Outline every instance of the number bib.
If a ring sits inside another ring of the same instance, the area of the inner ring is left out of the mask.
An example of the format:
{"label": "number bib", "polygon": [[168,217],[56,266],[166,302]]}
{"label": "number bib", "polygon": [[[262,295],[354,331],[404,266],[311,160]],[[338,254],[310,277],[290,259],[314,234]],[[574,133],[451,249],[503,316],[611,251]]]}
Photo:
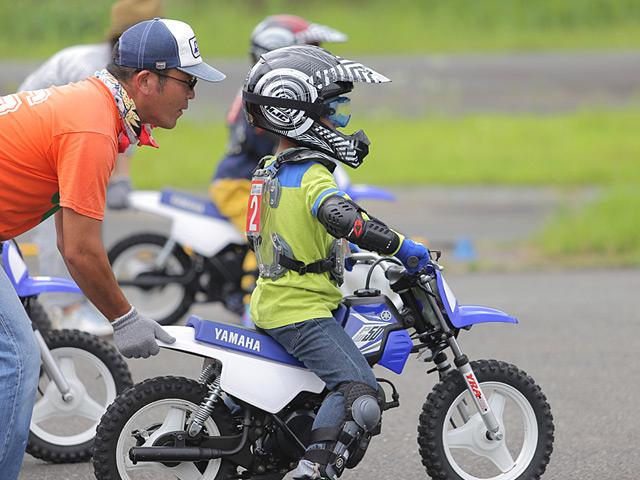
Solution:
{"label": "number bib", "polygon": [[261,223],[260,225],[262,201],[265,182],[265,179],[260,178],[258,179],[253,179],[251,183],[250,194],[248,204],[246,227],[246,234],[250,236],[259,236],[261,232]]}

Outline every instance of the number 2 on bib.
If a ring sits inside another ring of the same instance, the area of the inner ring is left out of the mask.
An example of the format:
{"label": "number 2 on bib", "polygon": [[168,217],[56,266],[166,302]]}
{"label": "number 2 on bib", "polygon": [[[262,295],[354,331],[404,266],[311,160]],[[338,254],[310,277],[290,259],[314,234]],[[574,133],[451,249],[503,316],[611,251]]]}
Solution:
{"label": "number 2 on bib", "polygon": [[262,179],[257,180],[252,180],[249,199],[247,215],[246,232],[249,235],[260,235],[260,216],[264,185],[265,181]]}

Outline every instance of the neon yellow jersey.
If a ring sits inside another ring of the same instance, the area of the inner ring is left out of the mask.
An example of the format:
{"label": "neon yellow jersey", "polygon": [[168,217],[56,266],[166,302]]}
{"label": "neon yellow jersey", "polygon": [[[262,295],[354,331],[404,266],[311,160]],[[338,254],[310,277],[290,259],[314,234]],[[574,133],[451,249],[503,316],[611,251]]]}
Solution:
{"label": "neon yellow jersey", "polygon": [[[282,188],[278,207],[270,209],[269,215],[264,218],[264,231],[275,232],[290,246],[295,259],[308,264],[329,256],[332,244],[335,239],[316,218],[318,208],[326,197],[332,194],[346,195],[338,190],[333,174],[319,162],[284,163],[276,174]],[[309,273],[302,275],[288,269],[283,276],[274,280],[267,278],[259,278],[251,300],[251,319],[259,327],[269,329],[283,326],[315,318],[330,317],[342,298],[341,292],[328,273]],[[276,157],[272,157],[265,165],[272,164]]]}

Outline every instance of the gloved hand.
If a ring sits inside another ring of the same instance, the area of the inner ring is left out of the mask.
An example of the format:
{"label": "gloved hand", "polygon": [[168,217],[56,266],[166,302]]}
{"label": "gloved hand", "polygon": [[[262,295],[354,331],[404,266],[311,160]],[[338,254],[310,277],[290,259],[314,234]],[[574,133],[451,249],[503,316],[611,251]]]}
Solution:
{"label": "gloved hand", "polygon": [[107,207],[111,209],[124,209],[128,208],[129,204],[128,196],[131,191],[131,181],[129,177],[119,177],[111,180],[107,185],[106,200]]}
{"label": "gloved hand", "polygon": [[173,343],[177,340],[165,331],[157,322],[149,318],[141,316],[133,306],[128,313],[114,321],[112,325],[114,332],[114,341],[119,351],[127,358],[146,358],[152,355],[159,353],[159,347],[156,339],[160,340],[166,343]]}
{"label": "gloved hand", "polygon": [[[351,272],[355,264],[355,260],[354,262],[348,255],[345,259],[345,270]],[[349,248],[352,254],[353,253],[357,253],[361,252],[361,249],[356,245],[350,242],[349,243]]]}
{"label": "gloved hand", "polygon": [[422,244],[415,242],[408,238],[405,238],[399,250],[395,255],[403,264],[409,273],[412,274],[424,269],[428,264],[430,260],[429,250]]}

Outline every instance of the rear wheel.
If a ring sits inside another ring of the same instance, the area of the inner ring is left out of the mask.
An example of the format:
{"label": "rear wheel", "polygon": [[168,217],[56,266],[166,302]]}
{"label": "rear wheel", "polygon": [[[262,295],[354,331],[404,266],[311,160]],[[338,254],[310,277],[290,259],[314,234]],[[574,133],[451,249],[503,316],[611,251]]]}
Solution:
{"label": "rear wheel", "polygon": [[537,480],[544,473],[553,449],[554,427],[550,408],[542,391],[528,375],[513,365],[493,360],[483,360],[470,363],[491,408],[504,432],[504,439],[496,440],[488,439],[485,426],[475,407],[461,374],[456,370],[449,373],[434,388],[424,404],[418,431],[419,450],[428,475],[438,480]]}
{"label": "rear wheel", "polygon": [[[229,461],[220,458],[196,462],[186,462],[166,464],[154,462],[138,462],[135,466],[129,458],[128,451],[135,446],[152,446],[163,445],[161,437],[167,433],[186,430],[190,418],[194,415],[207,392],[206,386],[189,379],[178,377],[159,377],[142,382],[121,395],[109,408],[97,430],[93,460],[95,475],[98,480],[141,480],[145,479],[162,480],[224,480],[230,478],[236,471],[236,465]],[[233,435],[237,433],[232,417],[225,408],[216,408],[204,423],[204,433],[211,436],[218,435]],[[185,446],[190,446],[188,439]]]}
{"label": "rear wheel", "polygon": [[[125,238],[114,245],[108,252],[108,257],[117,280],[133,281],[147,274],[175,276],[185,275],[192,269],[192,262],[190,258],[178,244],[174,247],[163,265],[159,266],[157,260],[164,246],[169,241],[166,236],[155,234],[137,234]],[[167,284],[155,287],[122,286],[122,289],[130,303],[135,306],[139,313],[155,320],[162,325],[170,325],[176,323],[189,309],[194,302],[196,291],[189,286],[167,280]]]}

